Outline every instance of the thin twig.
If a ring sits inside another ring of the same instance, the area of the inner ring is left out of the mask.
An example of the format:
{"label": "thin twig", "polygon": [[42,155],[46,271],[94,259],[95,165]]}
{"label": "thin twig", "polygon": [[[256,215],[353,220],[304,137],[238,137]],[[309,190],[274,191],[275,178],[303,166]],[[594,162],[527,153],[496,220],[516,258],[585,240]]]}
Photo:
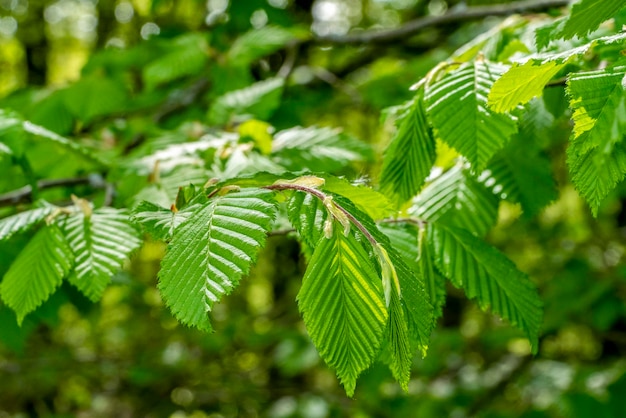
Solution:
{"label": "thin twig", "polygon": [[348,45],[382,43],[389,43],[412,36],[425,29],[451,23],[470,21],[492,16],[506,16],[518,13],[536,12],[553,8],[563,7],[569,4],[571,0],[527,0],[504,4],[469,7],[450,11],[440,16],[426,16],[408,22],[398,28],[386,30],[371,30],[345,35],[333,35],[315,36],[309,41],[319,44],[343,44]]}
{"label": "thin twig", "polygon": [[[59,179],[43,180],[37,181],[37,189],[40,191],[60,187],[68,187],[80,185],[89,185],[94,188],[102,188],[106,186],[100,174],[83,177],[65,178]],[[0,207],[10,206],[32,201],[32,185],[28,185],[2,195],[0,195]]]}

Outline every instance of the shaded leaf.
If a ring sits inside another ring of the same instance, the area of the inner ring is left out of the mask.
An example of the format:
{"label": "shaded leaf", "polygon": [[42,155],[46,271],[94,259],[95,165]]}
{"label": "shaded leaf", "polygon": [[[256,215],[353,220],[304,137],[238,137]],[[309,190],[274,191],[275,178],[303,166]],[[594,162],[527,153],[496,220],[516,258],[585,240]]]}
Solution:
{"label": "shaded leaf", "polygon": [[43,303],[55,290],[61,284],[63,279],[69,273],[73,259],[73,255],[59,228],[55,224],[43,228],[33,237],[14,261],[0,284],[0,293],[5,304],[16,312],[19,325],[23,321],[25,316]]}
{"label": "shaded leaf", "polygon": [[542,317],[542,303],[532,282],[503,254],[466,230],[438,223],[428,225],[428,242],[432,250],[436,267],[458,287],[462,287],[469,298],[476,298],[481,309],[489,309],[526,333],[534,354],[538,349],[538,340]]}

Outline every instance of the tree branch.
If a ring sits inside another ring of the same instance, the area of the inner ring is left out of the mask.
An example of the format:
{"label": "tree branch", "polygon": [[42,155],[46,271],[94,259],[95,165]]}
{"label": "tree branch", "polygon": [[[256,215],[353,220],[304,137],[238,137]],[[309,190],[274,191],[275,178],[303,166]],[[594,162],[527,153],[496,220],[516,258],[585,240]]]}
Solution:
{"label": "tree branch", "polygon": [[[89,185],[95,188],[103,188],[107,186],[100,174],[93,174],[86,177],[67,178],[47,180],[41,180],[37,182],[37,189],[40,191],[53,188],[62,187],[68,187],[80,185]],[[32,200],[32,188],[30,184],[5,194],[0,195],[0,207],[16,205],[20,203],[29,202]]]}
{"label": "tree branch", "polygon": [[425,29],[445,24],[469,21],[491,16],[506,16],[518,13],[533,12],[566,6],[571,2],[568,0],[526,0],[505,4],[469,7],[451,11],[439,16],[426,16],[408,22],[396,29],[384,30],[372,30],[346,35],[335,35],[317,36],[312,39],[313,43],[356,45],[360,44],[389,43],[412,36]]}

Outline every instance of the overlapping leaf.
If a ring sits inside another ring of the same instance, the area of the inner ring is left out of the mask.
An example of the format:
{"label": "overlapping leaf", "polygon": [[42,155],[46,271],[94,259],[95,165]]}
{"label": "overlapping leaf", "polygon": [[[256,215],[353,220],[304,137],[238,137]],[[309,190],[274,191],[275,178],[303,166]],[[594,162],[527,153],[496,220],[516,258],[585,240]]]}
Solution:
{"label": "overlapping leaf", "polygon": [[296,229],[303,242],[306,246],[305,250],[310,255],[322,236],[322,230],[324,222],[328,216],[327,210],[319,199],[307,193],[301,192],[294,192],[287,205],[288,215],[290,222]]}
{"label": "overlapping leaf", "polygon": [[431,130],[427,121],[422,89],[421,88],[408,108],[397,122],[398,130],[384,154],[381,178],[381,188],[385,193],[396,197],[400,202],[405,202],[418,193],[430,172],[436,156],[435,151],[435,142]]}
{"label": "overlapping leaf", "polygon": [[574,129],[568,150],[568,163],[573,182],[591,207],[595,216],[600,204],[607,195],[626,175],[626,157],[623,143],[626,126],[626,95],[624,91],[623,80],[626,74],[626,67],[580,73],[571,77],[567,89],[570,98],[570,105],[573,109]]}
{"label": "overlapping leaf", "polygon": [[335,370],[349,396],[353,396],[357,378],[361,372],[370,366],[379,350],[388,316],[384,301],[382,285],[372,261],[360,242],[352,235],[344,236],[340,228],[334,228],[334,232],[330,238],[320,238],[303,279],[303,284],[298,296],[298,301],[308,332],[322,357],[330,367]]}
{"label": "overlapping leaf", "polygon": [[525,216],[532,217],[550,202],[558,198],[556,185],[552,176],[551,163],[531,142],[532,138],[518,136],[503,150],[492,159],[484,172],[478,177],[478,181],[502,199],[504,199],[521,204]]}
{"label": "overlapping leaf", "polygon": [[562,31],[557,32],[556,35],[564,38],[569,39],[575,36],[582,36],[598,28],[601,23],[615,16],[617,12],[626,7],[623,0],[580,0],[573,5],[571,12],[564,24]]}
{"label": "overlapping leaf", "polygon": [[480,236],[484,235],[494,224],[497,216],[498,198],[482,184],[472,177],[469,171],[457,165],[437,178],[425,188],[415,200],[410,209],[410,213],[417,218],[428,221],[444,220],[452,224],[466,229]]}
{"label": "overlapping leaf", "polygon": [[53,212],[54,208],[51,206],[45,206],[45,207],[33,209],[28,211],[22,212],[6,218],[0,219],[0,240],[5,240],[9,238],[14,234],[24,232],[35,226],[42,221]]}
{"label": "overlapping leaf", "polygon": [[564,64],[559,64],[555,61],[549,61],[545,63],[535,63],[532,59],[523,64],[514,64],[503,76],[496,80],[489,93],[488,100],[489,107],[497,112],[507,112],[512,110],[517,106],[525,103],[529,101],[533,98],[541,95],[546,84],[563,68]]}
{"label": "overlapping leaf", "polygon": [[428,241],[433,253],[435,263],[439,270],[457,286],[462,287],[469,298],[476,298],[481,309],[489,309],[526,333],[531,345],[533,353],[537,353],[539,331],[542,319],[542,304],[535,287],[525,274],[518,270],[514,264],[500,252],[469,232],[460,228],[439,223],[428,225]]}
{"label": "overlapping leaf", "polygon": [[372,151],[369,145],[342,133],[338,130],[324,127],[294,127],[277,133],[274,137],[272,152],[272,156],[278,160],[280,164],[289,170],[299,171],[306,169],[318,172],[334,172],[352,163],[360,161],[366,161],[372,158]]}
{"label": "overlapping leaf", "polygon": [[231,63],[235,65],[245,66],[264,56],[283,48],[288,42],[296,39],[294,31],[277,26],[268,25],[262,28],[253,30],[246,33],[237,39],[229,49],[228,53],[228,57]]}
{"label": "overlapping leaf", "polygon": [[373,219],[381,219],[391,215],[394,212],[392,206],[387,197],[387,196],[364,185],[353,184],[345,179],[329,176],[325,176],[325,182],[323,189],[334,194],[338,194],[350,200],[362,211],[368,215]]}
{"label": "overlapping leaf", "polygon": [[436,318],[441,317],[446,294],[444,278],[435,270],[430,247],[426,246],[426,231],[421,232],[413,225],[402,225],[384,224],[379,227],[384,234],[388,236],[394,249],[396,249],[409,267],[423,278],[426,292],[434,309],[434,315]]}
{"label": "overlapping leaf", "polygon": [[516,119],[512,115],[505,113],[497,113],[487,106],[487,97],[495,81],[507,70],[506,66],[481,60],[477,60],[472,63],[466,64],[446,75],[443,79],[427,88],[426,94],[427,112],[438,136],[468,159],[476,170],[482,170],[493,155],[505,145],[512,134],[517,131]]}
{"label": "overlapping leaf", "polygon": [[123,211],[107,207],[97,209],[88,215],[82,212],[78,212],[61,221],[61,226],[67,242],[74,256],[74,268],[72,273],[69,277],[69,282],[75,286],[84,294],[93,301],[99,300],[111,278],[117,272],[133,250],[140,246],[140,241],[134,228],[128,224],[128,215]]}
{"label": "overlapping leaf", "polygon": [[208,314],[214,303],[237,286],[242,276],[248,273],[250,267],[259,249],[264,245],[267,232],[270,228],[276,209],[272,197],[272,192],[260,189],[242,189],[222,196],[218,195],[202,206],[184,223],[176,229],[161,266],[159,288],[165,301],[177,319],[185,324],[207,330],[211,329]]}
{"label": "overlapping leaf", "polygon": [[14,261],[0,284],[0,292],[3,302],[17,313],[18,324],[21,324],[25,316],[43,303],[55,290],[61,284],[63,279],[69,273],[73,260],[73,254],[59,229],[55,224],[43,228],[33,237]]}
{"label": "overlapping leaf", "polygon": [[357,208],[348,200],[338,196],[335,201],[350,212],[367,230],[386,251],[390,262],[394,267],[401,289],[401,303],[408,326],[412,347],[417,347],[421,354],[425,356],[429,343],[430,335],[434,324],[433,319],[433,309],[425,289],[425,278],[418,272],[409,267],[400,254],[392,245],[388,237],[380,231],[371,218]]}
{"label": "overlapping leaf", "polygon": [[199,209],[200,205],[198,204],[191,205],[181,210],[173,211],[143,200],[133,211],[133,219],[142,224],[147,231],[156,239],[167,240],[171,239],[176,228],[191,217],[195,210]]}

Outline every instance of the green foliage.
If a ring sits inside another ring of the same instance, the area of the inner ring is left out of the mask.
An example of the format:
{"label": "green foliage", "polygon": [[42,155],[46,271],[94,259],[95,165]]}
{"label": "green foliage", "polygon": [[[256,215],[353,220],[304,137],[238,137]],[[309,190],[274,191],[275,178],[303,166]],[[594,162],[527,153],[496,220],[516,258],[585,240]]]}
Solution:
{"label": "green foliage", "polygon": [[70,270],[73,260],[73,255],[64,236],[56,225],[41,228],[11,265],[6,273],[0,286],[0,294],[4,303],[16,312],[18,324],[22,323],[25,316],[43,303],[56,289]]}
{"label": "green foliage", "polygon": [[67,280],[92,301],[98,301],[101,297],[112,276],[119,270],[122,264],[128,257],[140,244],[135,230],[128,222],[128,217],[125,212],[111,208],[100,208],[92,212],[90,208],[86,207],[84,212],[77,213],[64,219],[60,224],[67,242],[72,252],[75,265],[72,273]]}
{"label": "green foliage", "polygon": [[420,90],[415,98],[407,106],[397,120],[398,130],[385,153],[381,176],[381,189],[388,194],[395,196],[403,203],[418,193],[426,178],[430,172],[436,156],[435,151],[435,142],[426,117],[426,113],[422,90]]}
{"label": "green foliage", "polygon": [[242,276],[248,273],[259,249],[265,242],[265,237],[274,216],[275,208],[271,201],[271,192],[253,189],[240,189],[226,194],[204,204],[196,210],[190,218],[176,229],[162,263],[162,268],[159,275],[159,288],[167,305],[182,323],[205,330],[211,330],[208,313],[224,294],[230,293],[238,284]]}
{"label": "green foliage", "polygon": [[370,258],[353,234],[344,235],[339,225],[335,224],[330,236],[321,238],[313,253],[298,296],[298,301],[307,329],[321,356],[329,366],[335,369],[349,396],[353,396],[357,377],[364,370],[370,366],[379,350],[388,315],[384,302],[382,285]]}
{"label": "green foliage", "polygon": [[525,274],[519,271],[512,262],[494,248],[490,246],[463,229],[441,223],[436,223],[429,227],[427,234],[437,268],[458,287],[462,287],[469,298],[476,298],[482,309],[490,309],[525,332],[531,343],[533,353],[537,353],[539,332],[542,318],[542,304],[535,287]]}
{"label": "green foliage", "polygon": [[427,86],[425,98],[427,105],[427,111],[437,134],[440,138],[466,157],[477,170],[484,168],[493,155],[505,145],[509,139],[518,129],[514,117],[508,114],[496,113],[487,106],[487,98],[494,83],[508,68],[503,65],[482,60],[477,60],[450,72],[439,81]]}
{"label": "green foliage", "polygon": [[[518,331],[488,322],[480,311],[490,311],[524,333],[534,354],[550,356],[562,331],[564,341],[578,340],[559,328],[571,316],[590,314],[589,332],[606,343],[591,353],[612,350],[613,331],[623,326],[623,247],[620,236],[605,231],[622,229],[626,167],[626,69],[623,58],[626,34],[618,29],[626,20],[623,1],[580,0],[563,17],[525,14],[544,6],[503,2],[466,11],[453,1],[438,2],[451,9],[441,18],[455,29],[415,35],[412,23],[397,30],[338,35],[348,29],[330,24],[325,7],[336,4],[345,25],[384,25],[410,18],[401,2],[376,2],[356,12],[346,3],[315,4],[311,20],[305,2],[247,2],[189,2],[159,2],[134,7],[144,26],[137,33],[150,40],[118,49],[126,29],[120,26],[109,46],[91,56],[81,72],[54,86],[33,86],[0,99],[0,299],[0,317],[25,327],[0,329],[0,340],[17,341],[39,322],[82,317],[58,306],[84,306],[88,298],[104,310],[125,297],[106,292],[146,291],[139,299],[152,302],[150,316],[160,311],[161,299],[178,323],[215,334],[198,344],[203,351],[236,353],[230,368],[240,370],[239,382],[269,381],[275,370],[256,373],[257,355],[223,342],[226,334],[263,348],[263,356],[279,359],[276,369],[294,373],[318,362],[313,345],[352,398],[361,378],[365,399],[390,372],[404,392],[419,393],[431,403],[421,409],[392,410],[399,416],[445,416],[455,414],[476,415],[468,401],[478,392],[491,396],[494,387],[506,388],[506,397],[531,398],[542,386],[516,391],[515,374],[474,383],[474,370],[449,354],[464,346],[468,358],[502,356],[504,367],[494,363],[490,371],[506,370],[509,356],[523,365],[528,349],[517,344]],[[584,285],[553,291],[553,280],[562,287],[561,269],[586,273],[594,267],[607,282],[558,316],[551,309],[561,295],[581,295]],[[597,398],[572,392],[562,399],[563,411],[595,410]],[[460,23],[486,11],[508,9],[524,13],[494,24],[492,18],[470,27]],[[293,305],[295,294],[307,333],[282,304],[273,311],[267,307],[283,296]],[[195,400],[214,396],[187,396],[183,380],[171,399],[187,411]],[[175,336],[161,352],[149,355],[168,363],[179,350]],[[151,365],[127,373],[139,382],[159,379]],[[593,225],[579,206],[574,187],[600,222]],[[289,318],[289,334],[273,333],[275,318]],[[166,315],[160,321],[163,329],[175,334],[176,321]],[[470,387],[447,399],[447,383]],[[314,415],[278,408],[267,416]],[[391,49],[368,45],[399,40],[398,34],[409,34]],[[378,111],[382,104],[395,104],[380,124]],[[142,277],[142,286],[110,286]],[[481,309],[467,308],[461,290]],[[540,334],[546,296],[546,335]],[[197,13],[199,3],[211,10],[206,17]],[[301,260],[307,267],[298,292]],[[429,31],[438,16],[421,21]],[[375,398],[367,413],[378,414]],[[147,16],[169,9],[171,16]],[[374,390],[390,397],[395,389]],[[238,329],[255,330],[242,338]],[[321,373],[309,381],[326,381]],[[312,24],[314,34],[300,29]],[[280,238],[288,249],[275,247]],[[113,331],[104,340],[117,341]],[[120,20],[118,9],[107,11]],[[95,349],[86,359],[102,355]],[[459,48],[460,40],[475,37]]]}

